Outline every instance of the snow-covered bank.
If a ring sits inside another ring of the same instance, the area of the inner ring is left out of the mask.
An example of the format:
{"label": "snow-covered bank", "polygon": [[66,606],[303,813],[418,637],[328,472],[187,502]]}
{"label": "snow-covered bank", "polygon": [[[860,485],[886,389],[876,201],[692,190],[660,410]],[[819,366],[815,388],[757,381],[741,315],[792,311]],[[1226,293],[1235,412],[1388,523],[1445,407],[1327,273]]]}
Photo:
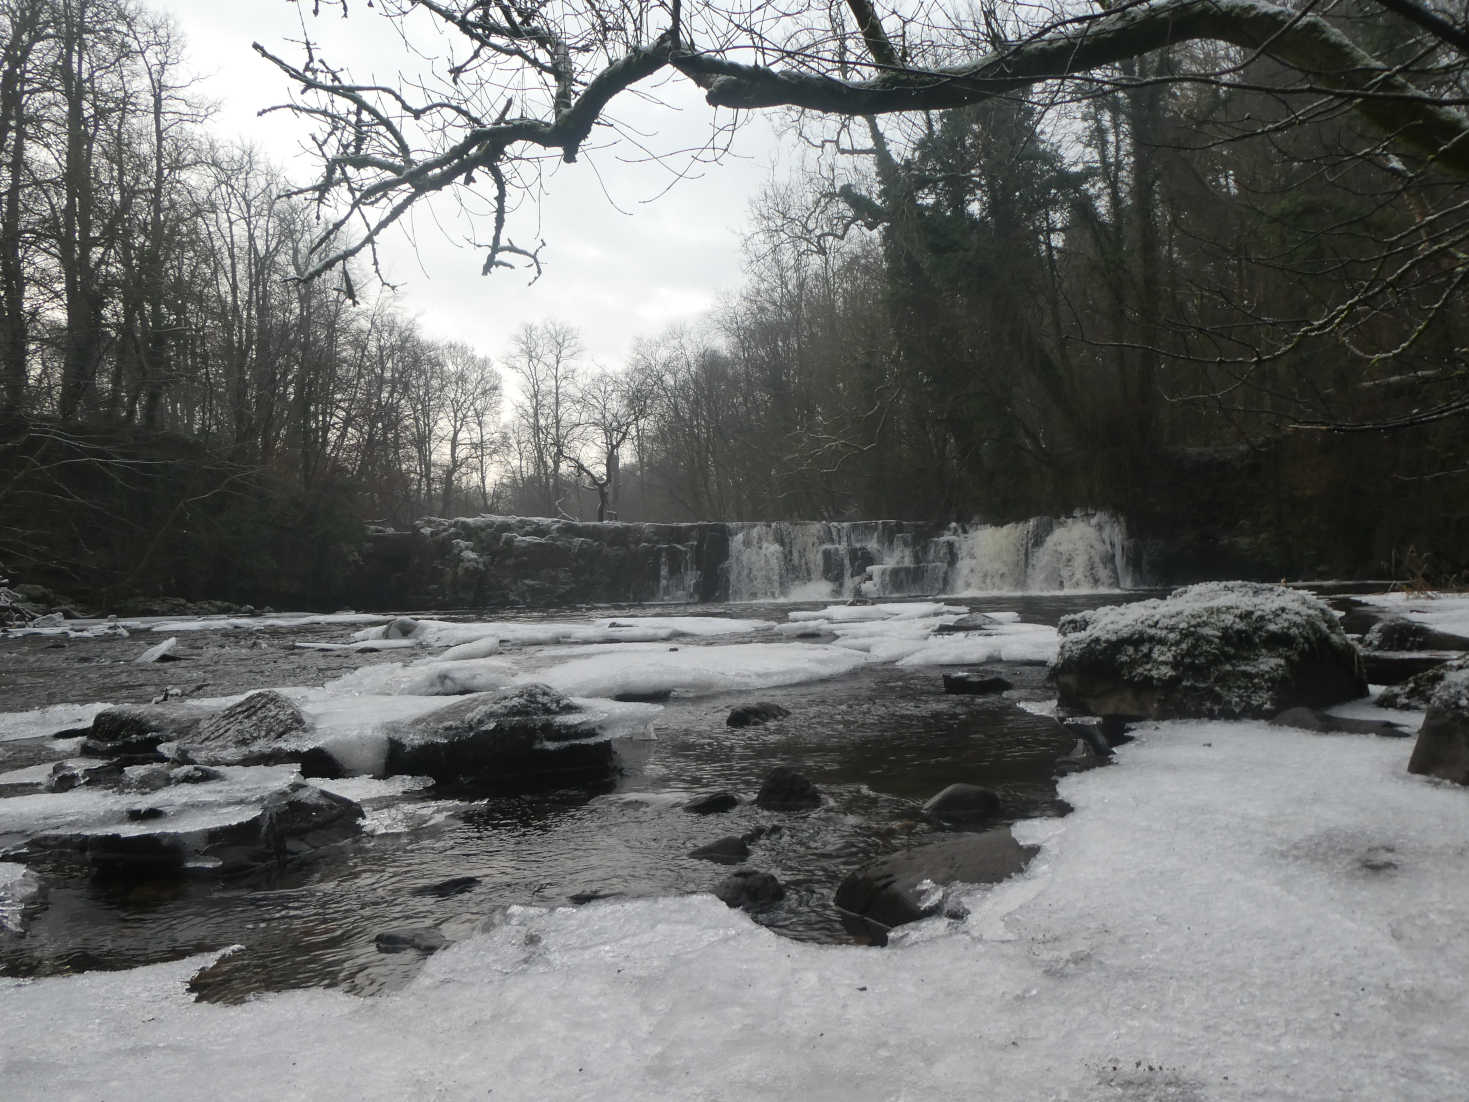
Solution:
{"label": "snow-covered bank", "polygon": [[970,899],[970,918],[910,926],[889,950],[806,945],[779,938],[707,896],[513,912],[494,929],[437,955],[407,991],[368,1001],[321,990],[272,995],[236,1007],[193,1005],[183,985],[204,959],[142,969],[31,981],[0,979],[0,1076],[8,1098],[93,1098],[144,1091],[157,1098],[377,1098],[922,1099],[968,1096],[1019,1099],[1440,1099],[1469,1097],[1469,997],[1462,979],[1469,971],[1469,794],[1405,775],[1405,742],[1352,736],[1323,737],[1251,723],[1179,722],[1150,726],[1119,752],[1120,766],[1067,778],[1060,793],[1078,809],[1070,818],[1022,823],[1017,833],[1045,847],[1025,875]]}

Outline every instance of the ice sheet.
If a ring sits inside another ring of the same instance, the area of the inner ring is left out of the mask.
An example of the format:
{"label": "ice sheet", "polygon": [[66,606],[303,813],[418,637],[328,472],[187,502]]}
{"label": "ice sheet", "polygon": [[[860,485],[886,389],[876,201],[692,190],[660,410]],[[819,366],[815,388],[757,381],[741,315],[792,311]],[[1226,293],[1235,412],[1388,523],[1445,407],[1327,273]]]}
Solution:
{"label": "ice sheet", "polygon": [[[452,648],[443,655],[450,660],[485,656],[490,639],[508,647],[615,642],[654,642],[672,639],[682,635],[710,637],[770,630],[773,625],[769,621],[718,617],[654,617],[605,618],[588,622],[570,621],[491,621],[460,623],[419,619],[413,636],[405,641],[408,645],[443,646]],[[356,632],[353,637],[359,644],[381,639],[386,630],[385,625]],[[460,650],[467,644],[478,644],[473,648]]]}
{"label": "ice sheet", "polygon": [[517,674],[516,666],[508,662],[491,659],[438,662],[420,662],[406,667],[395,662],[365,666],[326,683],[325,688],[333,693],[354,694],[434,696],[454,695],[495,690],[507,686]]}
{"label": "ice sheet", "polygon": [[946,615],[961,616],[968,613],[968,607],[950,605],[934,602],[905,602],[901,603],[843,605],[830,606],[820,610],[793,611],[787,614],[790,622],[812,621],[845,622],[872,620],[921,619]]}
{"label": "ice sheet", "polygon": [[768,644],[739,644],[709,647],[695,646],[657,651],[616,652],[574,659],[537,670],[524,680],[543,682],[571,696],[608,697],[624,694],[650,695],[669,691],[688,696],[774,687],[840,676],[866,663],[865,655],[840,647],[773,643]]}
{"label": "ice sheet", "polygon": [[1375,605],[1395,615],[1402,616],[1436,630],[1469,638],[1469,595],[1453,594],[1434,595],[1399,593],[1359,595],[1356,599],[1368,604]]}
{"label": "ice sheet", "polygon": [[140,1082],[159,1100],[195,1098],[204,1082],[215,1097],[381,1098],[482,1096],[492,1085],[495,1099],[938,1099],[964,1097],[1201,1102],[1356,1099],[1432,1102],[1469,1096],[1469,1058],[1461,1039],[1469,1013],[1469,944],[1461,934],[1469,918],[1469,803],[1462,789],[1405,775],[1405,743],[1350,735],[1329,740],[1259,724],[1208,722],[1149,726],[1117,754],[1121,765],[1064,779],[1060,793],[1078,809],[1070,818],[1019,824],[1020,837],[1045,847],[1024,875],[968,897],[969,919],[920,924],[886,951],[785,941],[707,896],[603,903],[551,910],[512,909],[495,929],[437,953],[407,990],[368,1000],[326,991],[290,992],[231,1006],[194,1005],[184,983],[209,956],[125,972],[0,982],[0,1036],[7,1037],[6,1095],[14,1099],[101,1096]]}
{"label": "ice sheet", "polygon": [[900,658],[897,663],[902,666],[933,665],[964,665],[991,662],[1007,662],[1047,664],[1055,660],[1059,640],[1055,629],[1043,625],[1023,624],[1003,624],[992,632],[980,633],[974,632],[935,637]]}
{"label": "ice sheet", "polygon": [[98,713],[114,706],[106,701],[86,704],[59,704],[24,712],[0,713],[0,742],[46,737],[64,729],[88,727]]}

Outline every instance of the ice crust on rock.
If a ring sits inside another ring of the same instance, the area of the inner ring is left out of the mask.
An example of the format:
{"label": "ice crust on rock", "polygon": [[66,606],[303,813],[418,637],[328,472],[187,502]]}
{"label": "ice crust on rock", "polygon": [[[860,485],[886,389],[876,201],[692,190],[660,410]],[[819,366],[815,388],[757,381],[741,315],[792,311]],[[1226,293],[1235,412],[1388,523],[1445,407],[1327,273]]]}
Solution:
{"label": "ice crust on rock", "polygon": [[1060,641],[1053,671],[1064,703],[1089,711],[1150,716],[1267,716],[1297,704],[1320,707],[1366,693],[1359,657],[1331,609],[1314,596],[1282,586],[1247,582],[1211,582],[1185,587],[1164,598],[1100,608],[1063,617],[1058,626]]}
{"label": "ice crust on rock", "polygon": [[185,983],[212,955],[143,968],[36,980],[0,979],[0,1034],[8,1038],[7,1098],[99,1097],[110,1084],[146,1082],[154,1098],[246,1097],[283,1082],[303,1098],[469,1097],[495,1085],[495,1098],[805,1098],[949,1098],[978,1091],[1002,1099],[1207,1099],[1211,1102],[1314,1102],[1343,1098],[1430,1102],[1469,1096],[1469,1056],[1463,1047],[1469,922],[1469,806],[1461,791],[1405,775],[1403,744],[1367,738],[1322,739],[1255,723],[1208,721],[1146,725],[1120,754],[1124,766],[1062,780],[1072,817],[1016,824],[1019,841],[1043,846],[1024,874],[965,896],[966,920],[932,919],[907,927],[887,951],[783,940],[710,896],[601,902],[578,908],[511,908],[495,928],[446,948],[403,991],[367,1000],[323,989],[263,996],[237,1006],[194,1004]]}

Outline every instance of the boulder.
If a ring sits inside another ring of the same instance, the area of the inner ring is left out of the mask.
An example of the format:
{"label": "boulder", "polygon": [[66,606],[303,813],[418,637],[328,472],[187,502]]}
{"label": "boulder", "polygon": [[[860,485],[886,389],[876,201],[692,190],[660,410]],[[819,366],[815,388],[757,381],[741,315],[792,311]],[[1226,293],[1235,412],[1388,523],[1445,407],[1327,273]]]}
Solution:
{"label": "boulder", "polygon": [[954,783],[942,790],[923,805],[921,812],[924,818],[942,824],[967,825],[992,819],[998,814],[1000,806],[999,796],[991,790],[967,783]]}
{"label": "boulder", "polygon": [[1371,650],[1393,652],[1435,650],[1469,650],[1469,638],[1439,631],[1405,617],[1389,616],[1377,622],[1366,633],[1363,639],[1363,645]]}
{"label": "boulder", "polygon": [[1359,655],[1330,610],[1320,599],[1284,586],[1242,582],[1216,582],[1186,587],[1166,598],[1108,607],[1061,618],[1058,656],[1052,670],[1062,707],[1072,712],[1151,718],[1266,718],[1294,706],[1319,708],[1364,695],[1367,690]]}
{"label": "boulder", "polygon": [[209,713],[207,709],[191,704],[172,705],[126,705],[103,710],[95,716],[87,733],[89,742],[113,748],[118,753],[137,752],[126,748],[134,744],[152,749],[164,741],[176,741],[191,734]]}
{"label": "boulder", "polygon": [[466,698],[393,729],[388,737],[385,773],[431,776],[438,784],[501,792],[522,792],[562,787],[600,786],[613,780],[619,767],[611,741],[597,731],[602,717],[582,712],[570,699],[541,683]]}
{"label": "boulder", "polygon": [[956,835],[908,848],[864,864],[846,877],[838,888],[834,901],[848,930],[883,945],[892,927],[941,913],[944,902],[943,884],[989,884],[1001,882],[1023,869],[1039,848],[1018,844],[1008,828],[1001,827],[980,833]]}
{"label": "boulder", "polygon": [[822,800],[820,792],[810,780],[792,768],[780,765],[769,774],[761,787],[755,801],[756,805],[767,810],[786,811],[808,810],[821,806]]}
{"label": "boulder", "polygon": [[308,726],[303,714],[293,701],[274,690],[264,690],[249,695],[219,712],[203,719],[193,731],[176,739],[191,761],[210,765],[237,764],[266,764],[298,760],[309,747],[302,738]]}
{"label": "boulder", "polygon": [[776,877],[769,873],[752,869],[745,868],[737,870],[719,882],[713,889],[713,893],[730,907],[756,911],[777,902],[784,897],[784,887]]}
{"label": "boulder", "polygon": [[745,840],[738,836],[727,836],[690,851],[689,856],[696,859],[707,860],[719,864],[736,865],[750,856],[750,848]]}
{"label": "boulder", "polygon": [[1411,710],[1422,710],[1428,707],[1435,693],[1447,677],[1469,668],[1469,657],[1448,662],[1414,675],[1404,683],[1390,686],[1377,697],[1376,703],[1381,707]]}
{"label": "boulder", "polygon": [[1449,660],[1445,655],[1426,652],[1390,652],[1369,650],[1361,653],[1364,674],[1369,684],[1384,685],[1398,685],[1421,673],[1444,665]]}
{"label": "boulder", "polygon": [[1372,734],[1387,737],[1408,737],[1410,733],[1398,725],[1382,720],[1364,720],[1334,716],[1321,710],[1297,707],[1285,711],[1271,718],[1268,722],[1274,726],[1286,726],[1318,733]]}
{"label": "boulder", "polygon": [[740,804],[739,796],[727,791],[718,791],[694,799],[684,805],[684,810],[692,814],[705,815],[721,813],[731,810]]}
{"label": "boulder", "polygon": [[1408,764],[1409,773],[1441,778],[1462,785],[1469,785],[1469,668],[1446,676],[1432,697]]}
{"label": "boulder", "polygon": [[1005,678],[976,672],[963,672],[942,675],[944,689],[946,694],[955,695],[990,695],[1004,692],[1013,688],[1013,684]]}
{"label": "boulder", "polygon": [[736,707],[730,711],[725,724],[730,727],[742,728],[762,725],[789,716],[789,711],[780,705],[769,702],[760,702]]}

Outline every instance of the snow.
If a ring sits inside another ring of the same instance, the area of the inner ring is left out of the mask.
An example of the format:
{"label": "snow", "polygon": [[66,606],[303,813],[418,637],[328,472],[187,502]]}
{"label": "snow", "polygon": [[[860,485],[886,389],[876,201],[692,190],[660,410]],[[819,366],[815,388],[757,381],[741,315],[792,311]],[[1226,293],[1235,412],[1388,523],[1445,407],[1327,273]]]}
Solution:
{"label": "snow", "polygon": [[1377,606],[1392,614],[1404,617],[1438,631],[1469,637],[1469,595],[1445,595],[1397,592],[1359,596],[1355,598],[1366,604]]}
{"label": "snow", "polygon": [[86,704],[58,704],[24,712],[0,713],[0,742],[23,740],[46,737],[63,730],[90,726],[93,720],[98,713],[114,706],[106,701]]}
{"label": "snow", "polygon": [[838,677],[866,664],[866,656],[844,648],[814,645],[772,643],[676,648],[655,652],[641,649],[630,653],[611,653],[576,658],[540,669],[525,680],[543,682],[572,696],[608,697],[624,694],[648,695],[670,691],[690,697],[730,691],[746,691]]}
{"label": "snow", "polygon": [[323,989],[262,996],[237,1006],[195,1005],[184,984],[211,955],[128,971],[0,982],[0,1035],[7,1037],[7,1098],[104,1097],[144,1082],[153,1098],[233,1097],[374,1098],[484,1096],[511,1099],[691,1098],[922,1099],[972,1095],[1009,1099],[1286,1100],[1364,1098],[1422,1101],[1469,1097],[1469,1059],[1461,1040],[1469,1012],[1469,944],[1461,935],[1469,916],[1469,798],[1462,789],[1405,775],[1405,743],[1364,737],[1322,738],[1256,723],[1182,722],[1146,726],[1117,754],[1121,765],[1064,779],[1060,794],[1077,809],[1069,818],[1018,824],[1017,835],[1044,848],[1024,874],[994,888],[964,893],[970,917],[908,926],[887,950],[785,941],[708,896],[595,903],[581,908],[512,908],[485,931],[434,955],[405,990],[366,1000]]}

